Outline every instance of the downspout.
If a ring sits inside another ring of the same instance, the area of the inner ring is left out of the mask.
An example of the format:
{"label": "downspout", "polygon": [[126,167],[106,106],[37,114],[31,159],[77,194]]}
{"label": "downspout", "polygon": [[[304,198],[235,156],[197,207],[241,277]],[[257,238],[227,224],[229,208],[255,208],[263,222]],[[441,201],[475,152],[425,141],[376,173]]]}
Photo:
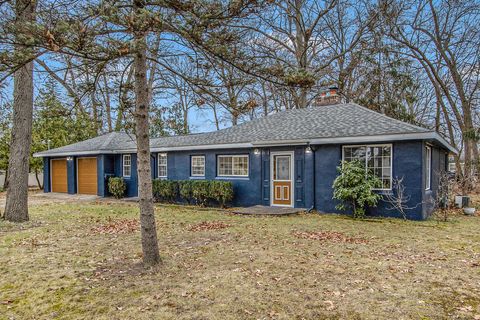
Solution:
{"label": "downspout", "polygon": [[313,175],[312,177],[313,181],[312,196],[313,194],[312,201],[312,205],[307,211],[307,213],[311,213],[315,208],[315,190],[316,186],[315,179],[316,174],[315,169],[315,151],[309,144],[307,148],[310,148],[312,152],[311,151],[312,161],[313,166],[312,167]]}

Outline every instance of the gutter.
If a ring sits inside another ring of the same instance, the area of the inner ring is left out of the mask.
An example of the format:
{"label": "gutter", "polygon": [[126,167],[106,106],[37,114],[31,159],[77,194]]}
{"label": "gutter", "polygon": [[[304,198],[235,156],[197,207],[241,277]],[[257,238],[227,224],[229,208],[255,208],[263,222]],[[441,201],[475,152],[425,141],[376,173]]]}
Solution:
{"label": "gutter", "polygon": [[455,148],[450,145],[441,135],[436,132],[426,132],[422,133],[404,133],[400,134],[380,135],[359,136],[355,137],[344,137],[326,138],[322,138],[312,139],[309,143],[317,145],[334,144],[357,143],[371,143],[383,141],[395,141],[418,140],[435,140],[441,145],[447,149],[451,152],[457,154],[458,152]]}
{"label": "gutter", "polygon": [[[284,140],[273,140],[257,141],[250,143],[211,144],[205,145],[176,146],[168,147],[154,147],[149,150],[152,152],[184,151],[205,150],[226,149],[245,148],[264,147],[287,146],[325,145],[330,144],[363,143],[369,143],[385,141],[425,140],[434,140],[454,154],[458,154],[458,151],[453,147],[439,134],[433,131],[421,133],[410,133],[383,135],[375,135],[351,137],[318,138],[310,139]],[[113,154],[136,153],[137,149],[125,149],[121,150],[99,150],[60,152],[56,153],[47,151],[35,153],[33,157],[47,157],[68,156],[85,155],[108,154]]]}

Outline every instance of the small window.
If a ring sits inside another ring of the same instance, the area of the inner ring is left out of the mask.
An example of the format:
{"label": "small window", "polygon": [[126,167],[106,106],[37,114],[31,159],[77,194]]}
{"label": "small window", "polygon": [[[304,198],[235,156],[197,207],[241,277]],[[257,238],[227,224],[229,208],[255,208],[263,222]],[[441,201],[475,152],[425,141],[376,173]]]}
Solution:
{"label": "small window", "polygon": [[194,176],[201,176],[201,177],[205,176],[205,156],[192,156],[191,159],[191,175]]}
{"label": "small window", "polygon": [[217,165],[217,176],[232,176],[247,177],[249,168],[249,159],[248,155],[219,155],[217,159],[218,160]]}
{"label": "small window", "polygon": [[365,165],[366,169],[373,173],[382,183],[382,187],[377,190],[390,190],[392,183],[392,145],[364,145],[362,146],[347,146],[343,147],[343,160],[348,162],[356,160]]}
{"label": "small window", "polygon": [[167,176],[167,154],[165,153],[159,153],[158,156],[158,177],[161,178],[166,178]]}
{"label": "small window", "polygon": [[130,177],[131,175],[131,155],[127,154],[126,154],[124,155],[123,156],[123,177]]}
{"label": "small window", "polygon": [[426,174],[425,187],[426,190],[430,190],[431,188],[431,147],[427,146],[426,145],[425,152],[425,170]]}

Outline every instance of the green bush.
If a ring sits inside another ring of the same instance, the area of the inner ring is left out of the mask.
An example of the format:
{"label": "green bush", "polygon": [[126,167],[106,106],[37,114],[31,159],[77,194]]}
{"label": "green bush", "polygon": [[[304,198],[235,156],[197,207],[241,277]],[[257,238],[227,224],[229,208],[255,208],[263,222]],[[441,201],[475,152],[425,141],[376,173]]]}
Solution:
{"label": "green bush", "polygon": [[178,181],[165,180],[155,179],[152,183],[153,196],[156,201],[160,201],[175,202],[178,196]]}
{"label": "green bush", "polygon": [[234,195],[232,182],[226,181],[193,180],[176,181],[168,180],[153,180],[153,194],[155,201],[159,202],[164,201],[174,202],[179,198],[189,204],[193,203],[198,205],[205,206],[215,203],[219,204],[223,208],[227,202],[233,200]]}
{"label": "green bush", "polygon": [[225,204],[230,201],[233,200],[233,184],[229,181],[212,181],[212,183],[210,187],[210,193],[212,198],[219,203],[222,208],[225,207]]}
{"label": "green bush", "polygon": [[192,194],[193,198],[195,201],[197,205],[206,206],[208,203],[209,199],[211,199],[211,187],[212,181],[204,180],[199,180],[197,181],[193,181]]}
{"label": "green bush", "polygon": [[195,181],[186,180],[184,181],[179,181],[179,194],[182,199],[186,201],[187,201],[188,204],[191,204],[191,202],[193,199],[193,182]]}
{"label": "green bush", "polygon": [[125,180],[121,177],[110,177],[108,180],[108,189],[109,193],[113,195],[115,198],[119,199],[124,197],[126,189],[126,184]]}
{"label": "green bush", "polygon": [[363,218],[365,215],[365,210],[366,206],[370,206],[375,207],[381,196],[372,190],[376,187],[381,186],[381,181],[370,172],[367,171],[364,165],[357,161],[353,161],[351,162],[342,162],[341,165],[337,168],[339,175],[335,180],[333,184],[334,193],[332,198],[343,201],[335,207],[340,210],[346,210],[351,209],[355,218]]}

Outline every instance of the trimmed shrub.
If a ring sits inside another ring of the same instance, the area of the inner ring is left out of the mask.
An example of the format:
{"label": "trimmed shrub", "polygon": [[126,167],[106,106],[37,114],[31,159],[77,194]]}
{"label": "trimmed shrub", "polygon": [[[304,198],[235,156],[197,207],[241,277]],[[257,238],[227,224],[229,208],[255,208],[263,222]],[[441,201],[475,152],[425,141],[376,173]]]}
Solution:
{"label": "trimmed shrub", "polygon": [[381,186],[381,181],[370,172],[366,170],[365,166],[357,161],[347,162],[343,161],[337,169],[339,173],[333,184],[334,193],[333,198],[341,201],[341,203],[335,207],[340,210],[346,210],[351,209],[355,218],[364,218],[365,214],[365,207],[370,206],[375,207],[381,196],[373,191],[374,188]]}
{"label": "trimmed shrub", "polygon": [[212,181],[212,183],[210,187],[210,192],[211,196],[215,201],[219,203],[222,208],[224,208],[226,203],[232,200],[233,200],[233,186],[232,182],[228,181]]}
{"label": "trimmed shrub", "polygon": [[212,181],[202,180],[198,180],[200,181],[192,181],[193,183],[192,193],[193,199],[194,199],[196,204],[201,206],[205,206],[208,204],[208,200],[211,199],[211,185]]}
{"label": "trimmed shrub", "polygon": [[179,181],[179,194],[182,199],[186,201],[187,201],[188,204],[191,204],[193,199],[193,182],[195,181],[186,180],[184,181]]}
{"label": "trimmed shrub", "polygon": [[126,189],[126,184],[125,180],[121,177],[110,177],[108,180],[108,189],[109,193],[113,195],[115,198],[119,199],[124,197]]}
{"label": "trimmed shrub", "polygon": [[173,202],[177,199],[178,195],[178,181],[167,180],[155,179],[152,183],[152,187],[154,200],[160,202],[160,201]]}
{"label": "trimmed shrub", "polygon": [[229,201],[233,200],[234,195],[233,188],[233,184],[229,181],[190,180],[179,181],[165,180],[153,180],[153,192],[154,200],[158,202],[162,202],[166,201],[170,202],[174,202],[179,198],[189,204],[195,203],[194,204],[202,206],[206,206],[214,203],[224,207]]}

